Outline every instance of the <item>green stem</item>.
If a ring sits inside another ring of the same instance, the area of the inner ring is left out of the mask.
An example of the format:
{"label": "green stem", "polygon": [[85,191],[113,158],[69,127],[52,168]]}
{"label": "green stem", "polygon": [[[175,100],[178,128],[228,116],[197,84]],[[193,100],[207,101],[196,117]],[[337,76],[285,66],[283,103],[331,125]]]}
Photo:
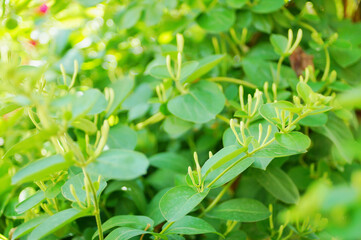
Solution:
{"label": "green stem", "polygon": [[99,202],[97,198],[96,191],[92,182],[89,176],[84,167],[82,168],[83,172],[83,173],[87,181],[89,187],[91,191],[93,198],[94,205],[95,211],[94,209],[94,214],[96,221],[97,226],[99,235],[99,240],[103,240],[104,239],[103,234],[101,221],[99,205]]}
{"label": "green stem", "polygon": [[[175,222],[171,222],[163,229],[161,229],[163,230],[159,233],[162,234],[172,226]],[[155,239],[156,240],[158,240],[159,239],[158,235]]]}
{"label": "green stem", "polygon": [[234,83],[246,86],[250,88],[255,89],[257,88],[257,86],[253,84],[246,81],[230,77],[210,77],[212,78],[207,78],[206,80],[214,82],[225,82]]}
{"label": "green stem", "polygon": [[234,179],[225,185],[221,192],[220,192],[212,202],[199,216],[200,217],[202,217],[208,212],[215,207],[218,202],[220,201],[223,196],[235,181],[238,178],[236,178]]}
{"label": "green stem", "polygon": [[329,74],[330,66],[330,57],[328,49],[328,47],[324,47],[324,49],[326,60],[325,68],[324,73],[321,79],[321,81],[325,81],[327,78]]}
{"label": "green stem", "polygon": [[279,60],[277,66],[277,73],[275,81],[276,86],[278,86],[280,81],[280,75],[282,63],[285,57],[282,55]]}

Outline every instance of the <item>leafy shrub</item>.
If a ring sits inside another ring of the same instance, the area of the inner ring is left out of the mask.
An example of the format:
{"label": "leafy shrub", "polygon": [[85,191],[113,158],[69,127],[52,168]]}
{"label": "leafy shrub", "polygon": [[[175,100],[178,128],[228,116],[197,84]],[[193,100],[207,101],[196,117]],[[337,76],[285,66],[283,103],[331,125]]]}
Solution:
{"label": "leafy shrub", "polygon": [[356,1],[251,0],[195,1],[183,0],[105,1],[101,0],[49,1],[21,0],[17,1],[2,1],[1,61],[0,178],[0,235],[1,239],[318,239],[358,239],[361,225],[361,205],[360,134],[356,109],[361,106],[359,81],[361,74],[360,10]]}

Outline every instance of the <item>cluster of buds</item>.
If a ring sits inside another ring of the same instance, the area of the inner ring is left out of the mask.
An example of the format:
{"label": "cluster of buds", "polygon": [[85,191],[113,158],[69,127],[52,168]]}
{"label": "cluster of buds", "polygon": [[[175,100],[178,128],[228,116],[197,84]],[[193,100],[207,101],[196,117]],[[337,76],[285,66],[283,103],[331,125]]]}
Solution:
{"label": "cluster of buds", "polygon": [[167,100],[166,91],[163,83],[160,84],[156,86],[156,91],[158,98],[160,102],[161,103],[165,103]]}
{"label": "cluster of buds", "polygon": [[[258,148],[263,147],[269,144],[274,140],[271,139],[269,140],[272,130],[272,126],[268,124],[266,136],[263,139],[263,125],[261,124],[258,125],[259,129],[258,133],[258,137],[256,139],[256,136],[251,136],[247,137],[246,134],[245,129],[245,125],[243,121],[240,122],[239,127],[240,135],[236,130],[236,123],[234,119],[230,119],[230,127],[238,143],[242,146],[248,149],[248,145],[252,142],[253,147],[253,151],[254,150]],[[251,141],[254,139],[255,141]]]}
{"label": "cluster of buds", "polygon": [[199,192],[203,192],[204,188],[204,182],[202,179],[201,168],[199,164],[198,157],[197,153],[195,151],[194,153],[194,159],[196,167],[196,169],[197,170],[193,171],[190,165],[188,168],[188,174],[191,180],[192,184],[197,190]]}
{"label": "cluster of buds", "polygon": [[239,94],[241,109],[242,113],[242,117],[248,118],[250,119],[254,117],[258,112],[258,110],[262,103],[261,101],[262,99],[262,92],[257,89],[256,90],[253,96],[253,98],[251,94],[248,94],[247,101],[248,99],[247,105],[245,105],[244,100],[244,90],[242,84],[239,88]]}
{"label": "cluster of buds", "polygon": [[265,82],[263,88],[266,99],[268,103],[275,102],[277,102],[277,86],[274,82],[271,87],[273,95],[273,102],[271,99],[268,92],[269,84],[268,82]]}
{"label": "cluster of buds", "polygon": [[[177,57],[176,66],[176,70],[174,73],[171,61],[171,56],[169,55],[166,56],[166,64],[168,72],[172,79],[179,81],[181,73],[182,58],[182,54],[184,45],[184,40],[183,35],[179,34],[176,35],[177,43]],[[176,75],[175,73],[176,71]]]}

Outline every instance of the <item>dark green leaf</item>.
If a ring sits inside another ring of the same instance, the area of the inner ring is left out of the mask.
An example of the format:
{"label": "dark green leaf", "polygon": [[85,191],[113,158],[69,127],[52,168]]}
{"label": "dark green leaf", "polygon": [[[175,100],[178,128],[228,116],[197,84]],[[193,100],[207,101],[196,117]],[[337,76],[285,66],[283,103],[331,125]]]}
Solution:
{"label": "dark green leaf", "polygon": [[253,169],[254,176],[257,181],[262,186],[270,193],[276,198],[285,203],[292,204],[296,204],[299,199],[299,193],[297,188],[290,177],[283,171],[279,168],[273,167],[268,167],[266,171],[255,169]]}
{"label": "dark green leaf", "polygon": [[249,199],[244,198],[240,199],[233,199],[222,203],[216,207],[207,214],[208,216],[225,220],[229,220],[241,222],[255,222],[260,221],[266,219],[270,216],[270,213],[266,207],[260,202],[253,199]]}

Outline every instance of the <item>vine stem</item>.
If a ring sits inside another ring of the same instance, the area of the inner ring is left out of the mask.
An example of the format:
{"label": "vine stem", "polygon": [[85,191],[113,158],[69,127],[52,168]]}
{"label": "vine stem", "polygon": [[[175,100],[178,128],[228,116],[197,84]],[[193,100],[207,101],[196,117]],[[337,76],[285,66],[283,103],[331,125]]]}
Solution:
{"label": "vine stem", "polygon": [[253,84],[246,81],[234,78],[228,77],[214,77],[205,79],[214,82],[227,82],[234,83],[246,86],[250,88],[255,89],[257,88],[257,86]]}

